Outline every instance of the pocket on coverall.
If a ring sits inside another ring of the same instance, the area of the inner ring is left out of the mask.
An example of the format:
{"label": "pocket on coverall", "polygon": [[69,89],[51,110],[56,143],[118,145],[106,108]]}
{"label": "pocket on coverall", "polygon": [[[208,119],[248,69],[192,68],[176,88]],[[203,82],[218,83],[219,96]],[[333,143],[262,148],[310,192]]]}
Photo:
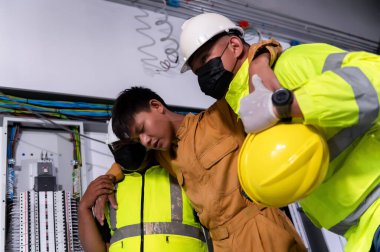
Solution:
{"label": "pocket on coverall", "polygon": [[[288,218],[279,209],[273,208],[267,208],[247,222],[241,230],[237,232],[233,238],[233,251],[238,251],[279,252],[291,252],[306,251],[306,250],[301,239]],[[245,243],[246,247],[242,248],[237,246]]]}

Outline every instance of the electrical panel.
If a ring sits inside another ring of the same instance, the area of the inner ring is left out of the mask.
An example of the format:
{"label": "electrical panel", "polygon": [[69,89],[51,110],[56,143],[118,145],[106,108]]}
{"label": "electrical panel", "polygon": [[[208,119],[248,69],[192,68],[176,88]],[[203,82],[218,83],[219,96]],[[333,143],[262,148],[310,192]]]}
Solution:
{"label": "electrical panel", "polygon": [[0,246],[0,251],[21,251],[25,252],[50,251],[82,251],[78,235],[78,222],[77,209],[82,191],[86,185],[86,170],[81,168],[85,158],[81,138],[83,134],[83,123],[76,121],[68,121],[13,117],[4,117],[2,121],[1,155],[0,159],[1,169]]}

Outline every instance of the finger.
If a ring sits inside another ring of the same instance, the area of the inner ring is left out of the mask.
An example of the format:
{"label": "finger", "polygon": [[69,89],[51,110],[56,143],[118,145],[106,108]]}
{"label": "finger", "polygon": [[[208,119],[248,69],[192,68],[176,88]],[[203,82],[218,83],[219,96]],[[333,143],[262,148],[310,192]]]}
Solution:
{"label": "finger", "polygon": [[261,78],[256,74],[255,74],[252,79],[253,84],[256,90],[257,89],[262,89],[266,87],[264,85]]}
{"label": "finger", "polygon": [[96,191],[96,195],[99,195],[95,198],[101,197],[99,196],[113,194],[114,190],[112,189],[104,188],[100,188],[100,189]]}
{"label": "finger", "polygon": [[108,190],[112,190],[114,189],[114,185],[112,183],[104,182],[105,183],[100,183],[95,186],[94,187],[95,192],[97,190],[107,189]]}
{"label": "finger", "polygon": [[91,194],[92,194],[96,191],[102,188],[109,189],[113,189],[114,185],[113,184],[110,180],[98,180],[90,183],[86,191],[87,191]]}
{"label": "finger", "polygon": [[115,184],[113,183],[111,178],[107,176],[103,176],[105,177],[98,178],[95,180],[91,182],[92,186],[94,187],[98,187],[100,185],[105,185],[112,186]]}
{"label": "finger", "polygon": [[108,195],[108,200],[113,208],[116,209],[117,209],[118,205],[117,207],[117,202],[115,196],[115,195],[116,194],[112,193]]}
{"label": "finger", "polygon": [[116,177],[114,175],[110,174],[107,175],[108,177],[112,182],[113,183],[117,182],[116,181]]}
{"label": "finger", "polygon": [[106,204],[107,200],[107,196],[106,195],[102,195],[97,199],[95,204],[94,211],[95,216],[99,223],[103,226],[104,224],[104,208]]}
{"label": "finger", "polygon": [[113,185],[115,178],[113,175],[101,175],[103,176],[99,176],[96,180],[93,181],[99,183],[103,182],[112,183]]}

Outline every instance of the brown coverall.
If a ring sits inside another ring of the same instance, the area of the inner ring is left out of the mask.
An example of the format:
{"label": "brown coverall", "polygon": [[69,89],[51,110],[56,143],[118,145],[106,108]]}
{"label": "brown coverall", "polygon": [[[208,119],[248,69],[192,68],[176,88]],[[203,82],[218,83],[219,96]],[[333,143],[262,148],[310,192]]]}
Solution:
{"label": "brown coverall", "polygon": [[282,211],[276,208],[267,208],[252,203],[242,196],[237,174],[238,154],[244,140],[245,135],[242,124],[225,100],[223,99],[218,101],[207,110],[197,115],[190,114],[186,116],[177,132],[178,143],[171,155],[167,152],[157,152],[157,158],[163,167],[167,168],[177,176],[179,184],[183,186],[194,208],[198,214],[201,222],[209,231],[213,241],[214,251],[218,252],[247,251],[271,251],[275,252],[296,251],[306,251],[302,241],[290,221]]}

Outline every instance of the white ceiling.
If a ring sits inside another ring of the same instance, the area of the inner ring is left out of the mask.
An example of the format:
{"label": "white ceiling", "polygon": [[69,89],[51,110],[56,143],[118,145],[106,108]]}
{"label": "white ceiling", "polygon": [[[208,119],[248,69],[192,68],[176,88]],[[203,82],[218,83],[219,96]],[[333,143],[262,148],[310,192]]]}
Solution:
{"label": "white ceiling", "polygon": [[[217,12],[225,15],[234,21],[247,20],[257,29],[279,39],[291,40],[293,39],[301,42],[325,42],[350,50],[363,50],[373,52],[379,51],[380,31],[380,1],[374,0],[364,0],[360,1],[352,0],[338,0],[334,1],[326,0],[214,0],[166,0],[167,3],[174,2],[178,2],[180,7],[174,7],[167,4],[166,9],[170,15],[180,17],[185,19],[203,12]],[[107,0],[111,1],[144,8],[155,11],[164,7],[164,0]]]}
{"label": "white ceiling", "polygon": [[316,24],[356,35],[370,40],[379,41],[380,37],[380,1],[376,0],[363,0],[359,1],[355,0],[337,0],[335,1],[327,0],[246,0],[240,0],[239,3],[252,5],[269,11],[302,20],[307,20],[308,22]]}

